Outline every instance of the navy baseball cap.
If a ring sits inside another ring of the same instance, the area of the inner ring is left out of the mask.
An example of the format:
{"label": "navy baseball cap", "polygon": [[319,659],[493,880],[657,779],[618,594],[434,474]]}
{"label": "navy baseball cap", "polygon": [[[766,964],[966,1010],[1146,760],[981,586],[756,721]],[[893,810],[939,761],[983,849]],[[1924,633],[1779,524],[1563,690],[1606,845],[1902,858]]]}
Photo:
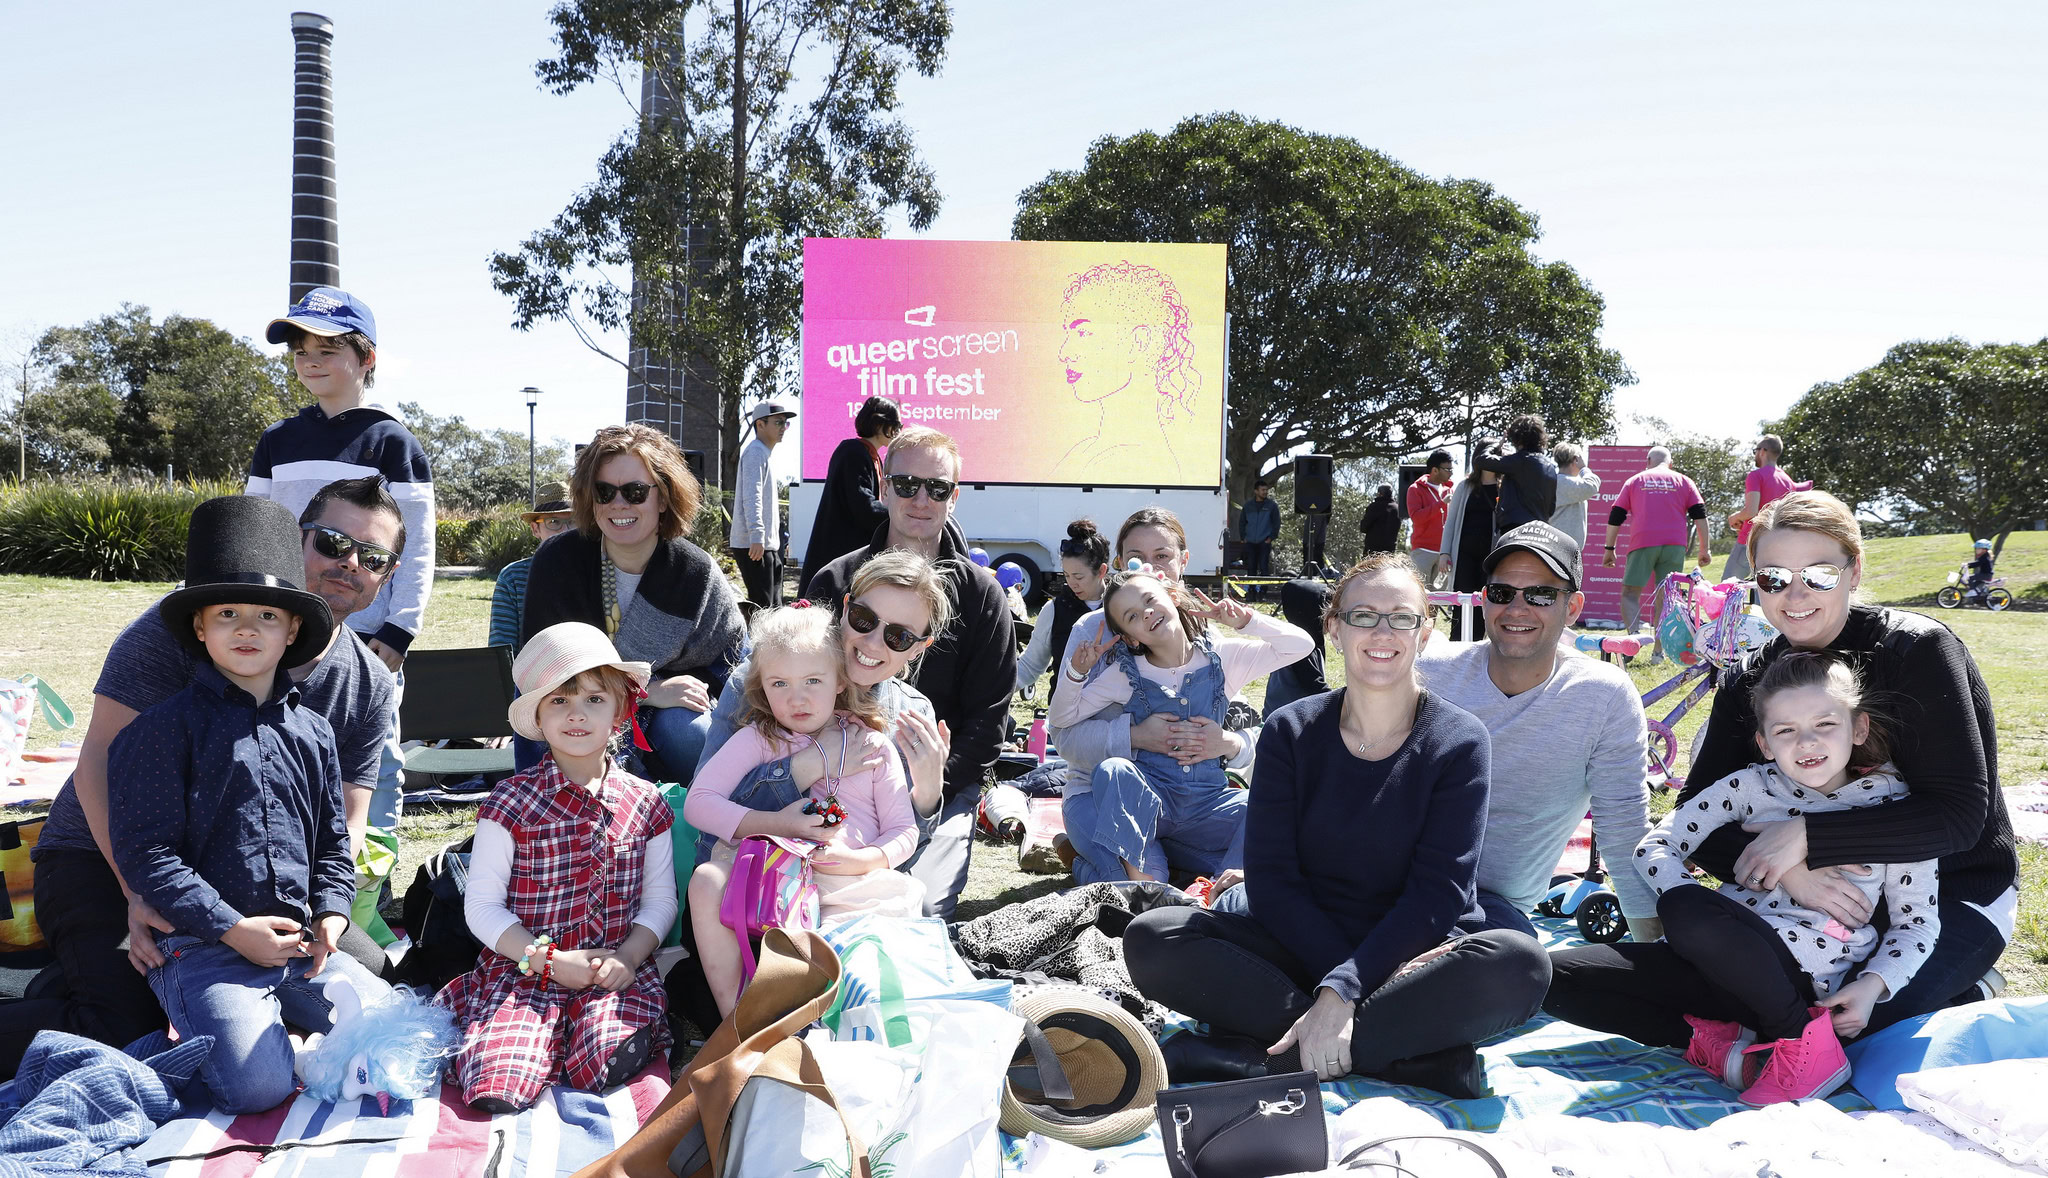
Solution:
{"label": "navy baseball cap", "polygon": [[1551,525],[1543,522],[1529,522],[1514,528],[1500,537],[1483,562],[1484,571],[1490,575],[1502,559],[1515,552],[1526,552],[1535,556],[1556,575],[1565,579],[1572,590],[1578,590],[1582,584],[1580,546],[1572,537]]}
{"label": "navy baseball cap", "polygon": [[330,337],[360,332],[376,347],[375,319],[365,303],[344,291],[330,287],[317,287],[307,292],[284,316],[271,322],[266,332],[267,342],[274,344],[287,342],[287,324],[313,334]]}

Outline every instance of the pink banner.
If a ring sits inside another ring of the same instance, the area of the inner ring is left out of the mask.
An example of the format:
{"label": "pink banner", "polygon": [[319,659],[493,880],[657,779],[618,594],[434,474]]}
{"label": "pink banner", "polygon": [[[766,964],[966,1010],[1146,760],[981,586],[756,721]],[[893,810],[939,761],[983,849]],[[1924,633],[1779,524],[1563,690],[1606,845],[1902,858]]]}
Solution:
{"label": "pink banner", "polygon": [[1225,246],[1220,245],[807,239],[805,243],[802,478],[823,480],[833,448],[854,434],[852,420],[866,398],[880,394],[897,402],[904,425],[926,425],[952,436],[962,449],[962,481],[977,483],[1214,488],[1220,481],[1223,439]]}
{"label": "pink banner", "polygon": [[1616,539],[1616,562],[1614,568],[1603,567],[1606,521],[1625,480],[1645,468],[1649,446],[1591,445],[1588,449],[1587,466],[1601,478],[1601,493],[1588,502],[1586,551],[1584,562],[1586,603],[1581,616],[1583,621],[1605,620],[1618,626],[1622,620],[1620,589],[1634,521],[1624,522]]}

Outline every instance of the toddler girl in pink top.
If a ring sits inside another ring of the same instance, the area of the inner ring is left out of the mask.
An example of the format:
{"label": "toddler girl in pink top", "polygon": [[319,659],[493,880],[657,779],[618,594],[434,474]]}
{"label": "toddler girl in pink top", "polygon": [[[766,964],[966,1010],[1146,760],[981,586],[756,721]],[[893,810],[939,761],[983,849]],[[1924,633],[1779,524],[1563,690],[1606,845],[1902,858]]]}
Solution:
{"label": "toddler girl in pink top", "polygon": [[896,870],[915,850],[919,831],[901,761],[889,743],[876,702],[844,675],[842,646],[832,612],[801,603],[762,612],[753,620],[751,663],[741,685],[747,705],[738,730],[696,774],[686,796],[684,816],[694,827],[719,841],[692,875],[687,902],[700,958],[721,1014],[730,1014],[742,986],[739,944],[718,918],[738,839],[759,835],[816,842],[810,856],[825,922],[859,913],[914,916],[922,911],[922,885]]}

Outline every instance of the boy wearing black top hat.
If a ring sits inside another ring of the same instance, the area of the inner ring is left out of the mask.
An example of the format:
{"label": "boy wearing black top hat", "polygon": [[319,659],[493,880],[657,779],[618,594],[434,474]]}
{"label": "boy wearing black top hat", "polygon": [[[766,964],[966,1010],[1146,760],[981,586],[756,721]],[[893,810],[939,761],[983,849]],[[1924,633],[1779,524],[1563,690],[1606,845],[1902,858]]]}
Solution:
{"label": "boy wearing black top hat", "polygon": [[213,1048],[201,1073],[221,1110],[234,1113],[268,1110],[294,1090],[293,1053],[285,1022],[319,1032],[330,1028],[333,1009],[321,993],[331,979],[344,975],[365,997],[381,992],[382,983],[336,948],[353,900],[354,880],[333,731],[325,717],[301,705],[298,688],[279,666],[301,664],[326,647],[334,622],[323,598],[300,588],[304,568],[296,521],[284,506],[262,498],[230,495],[200,504],[191,519],[185,583],[159,603],[160,616],[178,638],[203,656],[188,687],[141,714],[114,738],[107,763],[110,832],[115,862],[135,893],[170,921],[173,930],[156,938],[164,963],[149,972],[150,985],[182,1037],[212,1036]]}

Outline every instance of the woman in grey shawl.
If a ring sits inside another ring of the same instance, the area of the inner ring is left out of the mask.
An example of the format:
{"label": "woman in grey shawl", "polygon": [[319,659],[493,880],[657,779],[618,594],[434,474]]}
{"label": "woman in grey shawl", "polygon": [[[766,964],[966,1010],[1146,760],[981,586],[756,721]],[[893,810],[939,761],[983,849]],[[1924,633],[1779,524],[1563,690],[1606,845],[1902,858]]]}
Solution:
{"label": "woman in grey shawl", "polygon": [[711,556],[684,538],[700,506],[701,489],[672,440],[650,427],[635,424],[602,428],[578,457],[570,487],[575,530],[549,539],[533,558],[522,623],[522,643],[547,626],[566,621],[583,621],[607,632],[623,659],[648,662],[654,670],[638,720],[660,764],[643,766],[651,779],[687,783],[695,770],[714,698],[746,654],[746,631],[733,587]]}

